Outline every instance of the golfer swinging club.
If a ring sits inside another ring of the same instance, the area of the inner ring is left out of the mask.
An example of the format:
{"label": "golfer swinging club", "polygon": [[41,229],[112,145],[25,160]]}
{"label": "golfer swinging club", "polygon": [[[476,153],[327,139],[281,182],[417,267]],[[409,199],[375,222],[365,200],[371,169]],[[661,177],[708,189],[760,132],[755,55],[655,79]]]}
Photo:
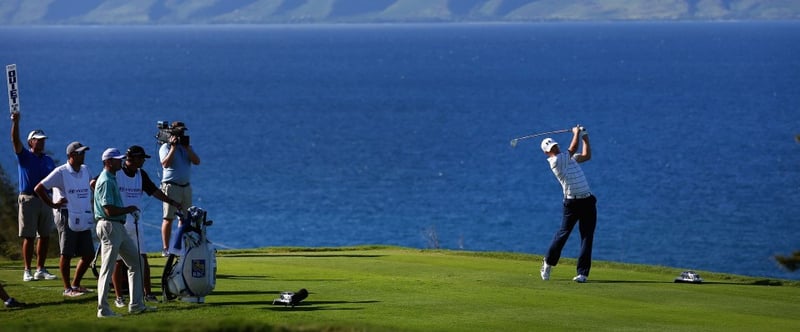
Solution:
{"label": "golfer swinging club", "polygon": [[[587,181],[579,164],[591,159],[591,150],[588,133],[583,127],[577,126],[572,129],[573,136],[567,152],[561,152],[557,142],[550,138],[545,138],[541,143],[541,147],[547,158],[552,171],[562,186],[564,196],[563,205],[563,215],[561,227],[555,235],[544,259],[540,273],[543,280],[549,280],[552,267],[558,264],[562,250],[570,234],[577,222],[580,222],[579,227],[581,238],[580,252],[577,263],[577,276],[572,279],[580,283],[586,282],[590,272],[593,240],[596,223],[596,198],[592,195]],[[576,153],[579,144],[579,140],[583,141],[581,153]]]}

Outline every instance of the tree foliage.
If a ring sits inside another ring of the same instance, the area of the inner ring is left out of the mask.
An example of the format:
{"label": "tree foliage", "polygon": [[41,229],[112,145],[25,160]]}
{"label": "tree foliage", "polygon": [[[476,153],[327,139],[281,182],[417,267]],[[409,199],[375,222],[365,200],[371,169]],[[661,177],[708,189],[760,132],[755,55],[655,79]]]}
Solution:
{"label": "tree foliage", "polygon": [[17,207],[17,196],[15,188],[13,187],[5,170],[0,165],[0,256],[4,256],[17,259],[20,255],[20,241],[18,236]]}
{"label": "tree foliage", "polygon": [[[16,260],[22,260],[21,249],[21,240],[19,236],[18,219],[18,193],[16,189],[15,184],[11,182],[7,172],[0,165],[0,256]],[[59,247],[58,236],[53,226],[53,232],[50,237],[47,256],[50,258],[59,256]]]}
{"label": "tree foliage", "polygon": [[790,271],[797,271],[800,267],[800,251],[795,251],[792,255],[788,256],[781,256],[779,255],[774,258],[781,264],[785,268]]}
{"label": "tree foliage", "polygon": [[[6,257],[13,260],[22,260],[21,247],[21,238],[19,237],[18,214],[18,192],[16,187],[16,183],[12,182],[6,170],[0,164],[0,257]],[[54,226],[50,235],[47,255],[48,259],[48,264],[52,265],[50,259],[54,257],[59,257],[60,253],[59,238]],[[60,162],[56,159],[54,159],[57,165]],[[34,252],[34,262],[36,257]]]}

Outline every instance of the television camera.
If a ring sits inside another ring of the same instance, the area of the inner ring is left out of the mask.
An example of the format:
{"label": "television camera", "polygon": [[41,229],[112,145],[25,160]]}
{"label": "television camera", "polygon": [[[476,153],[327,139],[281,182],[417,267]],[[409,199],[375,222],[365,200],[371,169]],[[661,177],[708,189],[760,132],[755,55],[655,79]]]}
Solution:
{"label": "television camera", "polygon": [[171,124],[167,121],[157,121],[157,127],[158,131],[155,137],[160,145],[161,144],[172,143],[172,137],[176,137],[175,143],[186,146],[188,146],[190,141],[190,137],[184,133],[187,129],[182,122],[174,122]]}

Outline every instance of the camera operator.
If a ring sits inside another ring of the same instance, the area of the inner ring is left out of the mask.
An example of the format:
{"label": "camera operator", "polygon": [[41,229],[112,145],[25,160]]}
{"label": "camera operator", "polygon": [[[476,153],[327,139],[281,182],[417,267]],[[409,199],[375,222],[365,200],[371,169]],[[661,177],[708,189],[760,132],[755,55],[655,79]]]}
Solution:
{"label": "camera operator", "polygon": [[[187,129],[183,122],[177,121],[171,124],[171,134],[169,142],[162,144],[159,150],[159,155],[163,170],[161,189],[167,197],[177,202],[179,206],[187,208],[192,206],[192,190],[190,182],[191,174],[191,165],[200,165],[200,159],[189,143],[189,136],[184,135]],[[169,241],[171,236],[172,222],[175,218],[176,206],[164,203],[163,208],[162,239],[162,256],[168,256]]]}

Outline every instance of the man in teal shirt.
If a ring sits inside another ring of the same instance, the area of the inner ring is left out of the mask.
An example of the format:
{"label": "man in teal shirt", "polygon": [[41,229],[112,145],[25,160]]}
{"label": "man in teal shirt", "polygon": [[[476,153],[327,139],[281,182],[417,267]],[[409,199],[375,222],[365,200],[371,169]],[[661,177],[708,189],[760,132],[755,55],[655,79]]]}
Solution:
{"label": "man in teal shirt", "polygon": [[136,314],[146,311],[153,311],[155,308],[145,306],[142,285],[142,276],[136,243],[127,233],[124,227],[127,213],[138,214],[140,210],[135,206],[124,206],[116,180],[116,172],[122,168],[122,161],[125,157],[117,148],[109,148],[104,151],[102,158],[104,167],[95,184],[94,201],[94,211],[96,223],[96,230],[100,243],[101,257],[102,263],[98,278],[98,318],[118,317],[119,315],[112,311],[107,299],[109,288],[109,277],[119,255],[128,267],[128,280],[130,301],[129,306],[129,313]]}

